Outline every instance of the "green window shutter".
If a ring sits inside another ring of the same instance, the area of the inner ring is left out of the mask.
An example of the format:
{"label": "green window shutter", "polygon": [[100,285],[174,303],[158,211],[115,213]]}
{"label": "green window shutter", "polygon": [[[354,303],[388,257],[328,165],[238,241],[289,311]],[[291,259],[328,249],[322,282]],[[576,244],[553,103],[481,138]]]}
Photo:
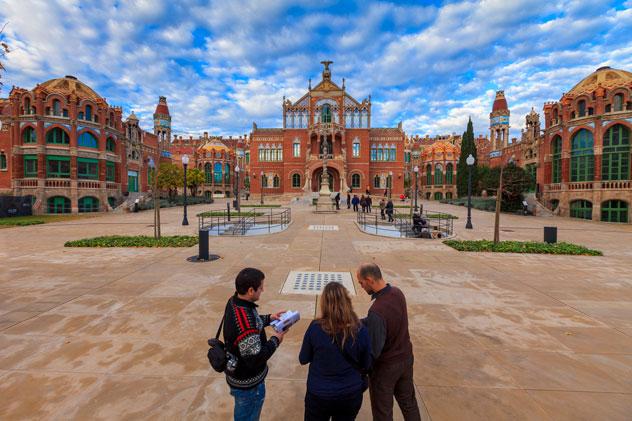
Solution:
{"label": "green window shutter", "polygon": [[77,177],[81,179],[98,179],[98,159],[88,158],[77,158]]}
{"label": "green window shutter", "polygon": [[37,177],[37,163],[38,165],[37,155],[23,155],[24,173],[24,177]]}
{"label": "green window shutter", "polygon": [[114,182],[116,178],[115,175],[115,163],[111,162],[106,162],[106,181]]}
{"label": "green window shutter", "polygon": [[54,178],[70,178],[70,156],[62,156],[50,155],[46,157],[46,169],[47,177]]}

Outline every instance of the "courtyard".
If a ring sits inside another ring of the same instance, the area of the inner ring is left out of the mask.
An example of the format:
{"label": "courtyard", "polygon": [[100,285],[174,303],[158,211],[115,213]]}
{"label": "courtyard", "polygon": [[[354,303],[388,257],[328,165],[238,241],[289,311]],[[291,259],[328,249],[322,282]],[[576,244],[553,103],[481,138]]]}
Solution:
{"label": "courtyard", "polygon": [[[283,310],[299,310],[302,320],[292,328],[271,361],[262,420],[302,420],[307,367],[298,364],[298,354],[305,329],[318,312],[317,296],[281,293],[286,278],[291,271],[351,272],[355,289],[354,304],[357,314],[364,318],[371,302],[354,277],[357,265],[371,260],[380,265],[387,281],[405,291],[415,358],[415,383],[420,407],[426,419],[441,420],[537,419],[564,420],[590,419],[625,420],[632,409],[632,226],[564,218],[501,215],[501,240],[542,240],[543,226],[558,226],[558,241],[567,241],[603,251],[604,257],[468,253],[458,252],[435,240],[383,238],[359,232],[354,214],[346,209],[337,214],[314,214],[308,205],[292,204],[292,223],[285,232],[255,237],[211,237],[209,250],[221,258],[207,263],[186,262],[198,248],[134,249],[63,248],[64,241],[109,234],[152,235],[152,212],[105,214],[90,218],[0,230],[0,419],[232,419],[232,400],[223,376],[213,371],[206,360],[207,339],[215,333],[227,299],[233,294],[235,274],[248,265],[266,272],[265,290],[259,303],[261,313]],[[466,208],[424,201],[424,208],[457,215],[454,225],[456,239],[492,239],[494,214],[473,210],[473,230],[465,230]],[[190,227],[181,226],[182,208],[162,209],[163,235],[196,234],[197,220],[192,215],[210,208],[222,209],[224,204],[190,206]],[[371,420],[367,393],[358,419]],[[309,225],[333,225],[338,229],[310,230]],[[402,419],[396,405],[396,419]]]}

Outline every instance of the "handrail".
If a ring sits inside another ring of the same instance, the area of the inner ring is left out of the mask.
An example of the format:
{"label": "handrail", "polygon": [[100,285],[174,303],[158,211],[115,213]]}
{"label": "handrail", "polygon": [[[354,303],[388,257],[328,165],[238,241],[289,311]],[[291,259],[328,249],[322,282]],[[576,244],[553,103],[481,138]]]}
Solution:
{"label": "handrail", "polygon": [[[395,220],[391,223],[381,220],[381,216],[377,212],[373,213],[357,212],[357,219],[358,224],[364,232],[379,234],[380,231],[385,231],[398,232],[400,237],[410,238],[419,236],[419,234],[413,230],[412,218],[409,211],[404,212],[400,212],[396,209],[393,209],[393,218]],[[443,216],[447,213],[426,210],[422,212],[429,224],[432,231],[437,231],[443,236],[449,236],[453,235],[453,218]]]}
{"label": "handrail", "polygon": [[245,212],[232,210],[229,215],[228,210],[216,210],[221,215],[208,216],[198,215],[198,229],[205,229],[216,235],[247,235],[249,231],[258,230],[266,230],[272,233],[272,228],[277,226],[284,227],[290,224],[291,218],[291,210],[288,208],[270,208],[267,211],[262,208],[255,208]]}

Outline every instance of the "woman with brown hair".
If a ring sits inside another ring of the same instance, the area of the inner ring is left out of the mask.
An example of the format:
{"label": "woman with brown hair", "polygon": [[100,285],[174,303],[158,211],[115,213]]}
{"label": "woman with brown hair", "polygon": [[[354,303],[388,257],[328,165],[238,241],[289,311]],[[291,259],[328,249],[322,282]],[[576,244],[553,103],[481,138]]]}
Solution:
{"label": "woman with brown hair", "polygon": [[371,356],[370,341],[367,329],[363,326],[353,309],[349,293],[343,285],[337,282],[330,282],[325,287],[320,298],[321,317],[313,321],[306,331],[299,356],[299,360],[302,365],[310,363],[307,384],[307,390],[305,400],[305,420],[329,420],[331,416],[335,420],[355,420],[362,404],[363,393],[368,385],[366,375],[371,364]]}

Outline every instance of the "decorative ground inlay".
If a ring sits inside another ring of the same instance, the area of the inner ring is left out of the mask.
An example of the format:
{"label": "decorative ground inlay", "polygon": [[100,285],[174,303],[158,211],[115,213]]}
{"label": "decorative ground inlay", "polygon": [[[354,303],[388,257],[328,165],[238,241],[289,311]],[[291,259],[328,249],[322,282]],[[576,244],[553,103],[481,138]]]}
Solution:
{"label": "decorative ground inlay", "polygon": [[350,272],[312,272],[290,271],[281,291],[282,294],[296,294],[319,295],[324,287],[330,282],[338,282],[347,288],[351,295],[355,295],[355,290]]}
{"label": "decorative ground inlay", "polygon": [[339,226],[337,225],[309,225],[308,230],[317,231],[337,231],[339,230]]}

